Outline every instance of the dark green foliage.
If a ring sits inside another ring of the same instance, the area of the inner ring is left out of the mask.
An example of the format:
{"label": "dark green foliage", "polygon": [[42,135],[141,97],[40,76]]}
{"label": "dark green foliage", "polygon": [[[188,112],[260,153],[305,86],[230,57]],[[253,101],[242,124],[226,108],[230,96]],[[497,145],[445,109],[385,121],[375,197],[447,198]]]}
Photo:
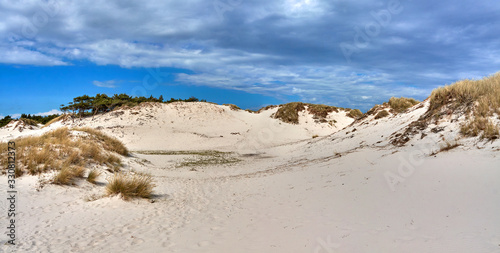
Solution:
{"label": "dark green foliage", "polygon": [[84,116],[93,115],[106,112],[111,111],[116,108],[123,106],[135,106],[141,103],[146,102],[152,102],[169,103],[182,101],[185,102],[206,102],[206,100],[200,100],[195,97],[191,97],[187,99],[176,99],[172,98],[167,101],[162,101],[164,100],[162,95],[158,98],[153,97],[152,95],[148,98],[143,96],[139,97],[132,97],[126,94],[116,94],[111,97],[105,94],[98,94],[94,97],[86,95],[73,98],[73,101],[68,103],[68,105],[61,105],[61,111],[66,112],[71,112],[80,116]]}
{"label": "dark green foliage", "polygon": [[11,116],[7,115],[9,116],[6,116],[2,119],[0,121],[0,127],[2,127],[6,125],[12,120]]}
{"label": "dark green foliage", "polygon": [[[36,125],[36,123],[40,123],[45,125],[46,123],[59,116],[60,116],[59,114],[55,114],[46,116],[33,115],[27,114],[29,115],[23,114],[22,113],[20,119],[24,121],[26,123],[30,125]],[[34,121],[36,122],[33,122]]]}

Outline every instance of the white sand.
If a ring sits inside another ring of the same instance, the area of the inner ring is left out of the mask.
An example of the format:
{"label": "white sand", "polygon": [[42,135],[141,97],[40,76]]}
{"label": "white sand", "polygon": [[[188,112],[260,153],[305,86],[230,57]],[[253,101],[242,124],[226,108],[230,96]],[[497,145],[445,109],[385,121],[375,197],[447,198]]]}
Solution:
{"label": "white sand", "polygon": [[[185,156],[135,154],[125,160],[125,170],[147,171],[154,175],[156,185],[154,203],[142,199],[126,202],[117,197],[106,197],[88,202],[84,200],[89,194],[103,194],[107,174],[99,178],[100,186],[82,181],[77,188],[48,185],[36,191],[37,177],[25,176],[18,180],[18,246],[1,246],[0,251],[39,252],[336,252],[500,252],[500,201],[500,148],[499,141],[486,143],[474,138],[458,140],[462,145],[452,150],[428,156],[447,141],[455,141],[459,122],[445,119],[439,125],[445,129],[435,134],[426,129],[427,136],[421,140],[418,134],[403,147],[395,147],[389,143],[391,135],[401,132],[427,110],[428,103],[407,113],[375,120],[372,116],[345,128],[352,120],[341,113],[329,116],[337,121],[336,127],[314,123],[311,115],[302,115],[299,125],[285,124],[269,117],[277,108],[258,114],[231,110],[227,107],[201,103],[145,106],[141,109],[119,111],[69,124],[98,128],[120,139],[132,150],[210,150],[233,151],[242,161],[236,164],[205,166],[192,171],[187,167],[175,167]],[[22,131],[0,129],[0,140],[28,134],[37,134],[69,123],[58,122],[47,128]],[[7,224],[6,215],[0,215],[0,224]],[[7,182],[6,176],[0,176],[0,182]],[[2,183],[0,191],[5,193],[6,185]],[[4,234],[0,239],[3,243],[7,238]],[[316,133],[321,137],[312,139]],[[6,200],[2,198],[2,208]]]}

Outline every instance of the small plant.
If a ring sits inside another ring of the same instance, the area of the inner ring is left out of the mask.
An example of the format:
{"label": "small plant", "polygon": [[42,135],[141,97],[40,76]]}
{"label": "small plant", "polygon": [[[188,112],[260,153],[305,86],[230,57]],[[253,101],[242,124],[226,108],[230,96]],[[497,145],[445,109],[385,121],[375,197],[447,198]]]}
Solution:
{"label": "small plant", "polygon": [[389,114],[386,110],[382,110],[380,111],[376,114],[375,119],[378,119],[383,118],[389,116]]}
{"label": "small plant", "polygon": [[313,139],[318,137],[320,136],[316,134],[312,136]]}
{"label": "small plant", "polygon": [[93,184],[97,183],[96,182],[96,179],[100,176],[101,172],[97,171],[96,169],[92,169],[89,173],[87,177],[87,181]]}
{"label": "small plant", "polygon": [[138,175],[126,175],[118,173],[108,180],[108,185],[106,186],[106,190],[108,195],[115,195],[120,194],[124,200],[128,200],[130,198],[137,197],[146,198],[150,198],[152,194],[154,186],[155,186],[152,181],[152,176],[144,174]]}

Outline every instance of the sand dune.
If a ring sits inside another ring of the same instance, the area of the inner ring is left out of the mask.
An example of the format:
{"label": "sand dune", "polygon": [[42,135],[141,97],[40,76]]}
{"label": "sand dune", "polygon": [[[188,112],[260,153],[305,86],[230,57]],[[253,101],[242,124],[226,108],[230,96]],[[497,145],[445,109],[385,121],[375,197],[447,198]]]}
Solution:
{"label": "sand dune", "polygon": [[[408,127],[428,111],[428,99],[403,113],[377,119],[372,115],[355,121],[342,111],[328,116],[336,124],[317,123],[307,111],[301,112],[298,125],[285,123],[270,117],[278,108],[256,114],[207,103],[148,104],[82,119],[67,119],[43,128],[26,129],[21,132],[10,125],[0,130],[1,141],[27,135],[38,135],[62,126],[84,126],[98,129],[121,140],[133,152],[130,157],[124,158],[125,170],[152,173],[155,181],[155,197],[151,200],[138,199],[124,201],[118,197],[102,197],[87,202],[89,196],[102,194],[109,173],[103,173],[96,186],[82,181],[75,187],[48,185],[38,191],[39,177],[24,176],[18,180],[19,202],[19,244],[14,248],[20,252],[344,252],[500,252],[500,205],[498,201],[500,169],[499,141],[485,141],[478,138],[459,138],[458,126],[465,119],[459,115],[444,117],[416,133],[406,136]],[[199,150],[215,150],[227,152],[213,163],[207,162],[208,156],[200,155]],[[399,148],[391,143],[402,136],[409,138]],[[457,142],[458,146],[448,151],[439,151],[450,142]],[[13,246],[2,246],[1,251],[13,251]],[[7,190],[5,184],[0,184],[3,192]],[[166,151],[190,151],[180,153]]]}

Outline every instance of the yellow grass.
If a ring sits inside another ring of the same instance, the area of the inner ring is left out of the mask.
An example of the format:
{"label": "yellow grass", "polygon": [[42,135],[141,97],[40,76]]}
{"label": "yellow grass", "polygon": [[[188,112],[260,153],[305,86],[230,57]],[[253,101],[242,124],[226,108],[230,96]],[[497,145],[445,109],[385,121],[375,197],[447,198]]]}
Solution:
{"label": "yellow grass", "polygon": [[92,169],[89,173],[87,177],[87,181],[93,184],[97,183],[96,182],[96,180],[100,175],[101,173],[95,169]]}
{"label": "yellow grass", "polygon": [[[16,174],[20,176],[27,173],[33,175],[50,171],[62,171],[61,174],[56,181],[64,184],[68,172],[62,170],[65,168],[72,168],[75,177],[82,177],[86,166],[93,164],[112,166],[116,171],[122,166],[121,159],[108,150],[127,150],[119,141],[103,134],[96,130],[90,131],[89,136],[84,137],[80,136],[72,136],[71,131],[67,128],[60,128],[38,136],[25,137],[15,139],[16,145],[16,153],[17,169]],[[0,157],[3,162],[7,160],[7,143],[0,143]],[[7,163],[0,162],[0,171],[5,172],[7,168]]]}
{"label": "yellow grass", "polygon": [[84,128],[76,128],[75,130],[89,133],[92,137],[97,139],[103,143],[104,150],[105,149],[109,151],[114,152],[115,152],[124,156],[127,156],[129,152],[127,148],[124,146],[122,142],[115,138],[108,136],[101,132],[97,130],[90,128],[86,127]]}
{"label": "yellow grass", "polygon": [[402,97],[398,98],[394,97],[391,97],[388,103],[392,110],[393,109],[396,113],[400,113],[403,112],[409,108],[419,103],[420,102],[412,98],[408,98]]}
{"label": "yellow grass", "polygon": [[119,173],[114,175],[110,180],[109,178],[106,188],[108,195],[114,195],[121,194],[122,198],[126,200],[133,197],[150,198],[152,194],[154,186],[151,176],[146,174],[136,175],[126,175]]}
{"label": "yellow grass", "polygon": [[479,80],[470,80],[468,79],[459,81],[453,84],[436,89],[431,93],[430,107],[429,111],[435,114],[443,108],[453,111],[458,110],[463,110],[469,118],[468,121],[461,126],[461,133],[465,136],[471,136],[469,137],[479,136],[484,139],[495,139],[499,138],[499,127],[492,122],[489,117],[500,114],[500,72],[493,75]]}
{"label": "yellow grass", "polygon": [[63,115],[61,115],[51,120],[45,124],[42,128],[47,127],[56,122],[61,120],[65,117],[64,113]]}

